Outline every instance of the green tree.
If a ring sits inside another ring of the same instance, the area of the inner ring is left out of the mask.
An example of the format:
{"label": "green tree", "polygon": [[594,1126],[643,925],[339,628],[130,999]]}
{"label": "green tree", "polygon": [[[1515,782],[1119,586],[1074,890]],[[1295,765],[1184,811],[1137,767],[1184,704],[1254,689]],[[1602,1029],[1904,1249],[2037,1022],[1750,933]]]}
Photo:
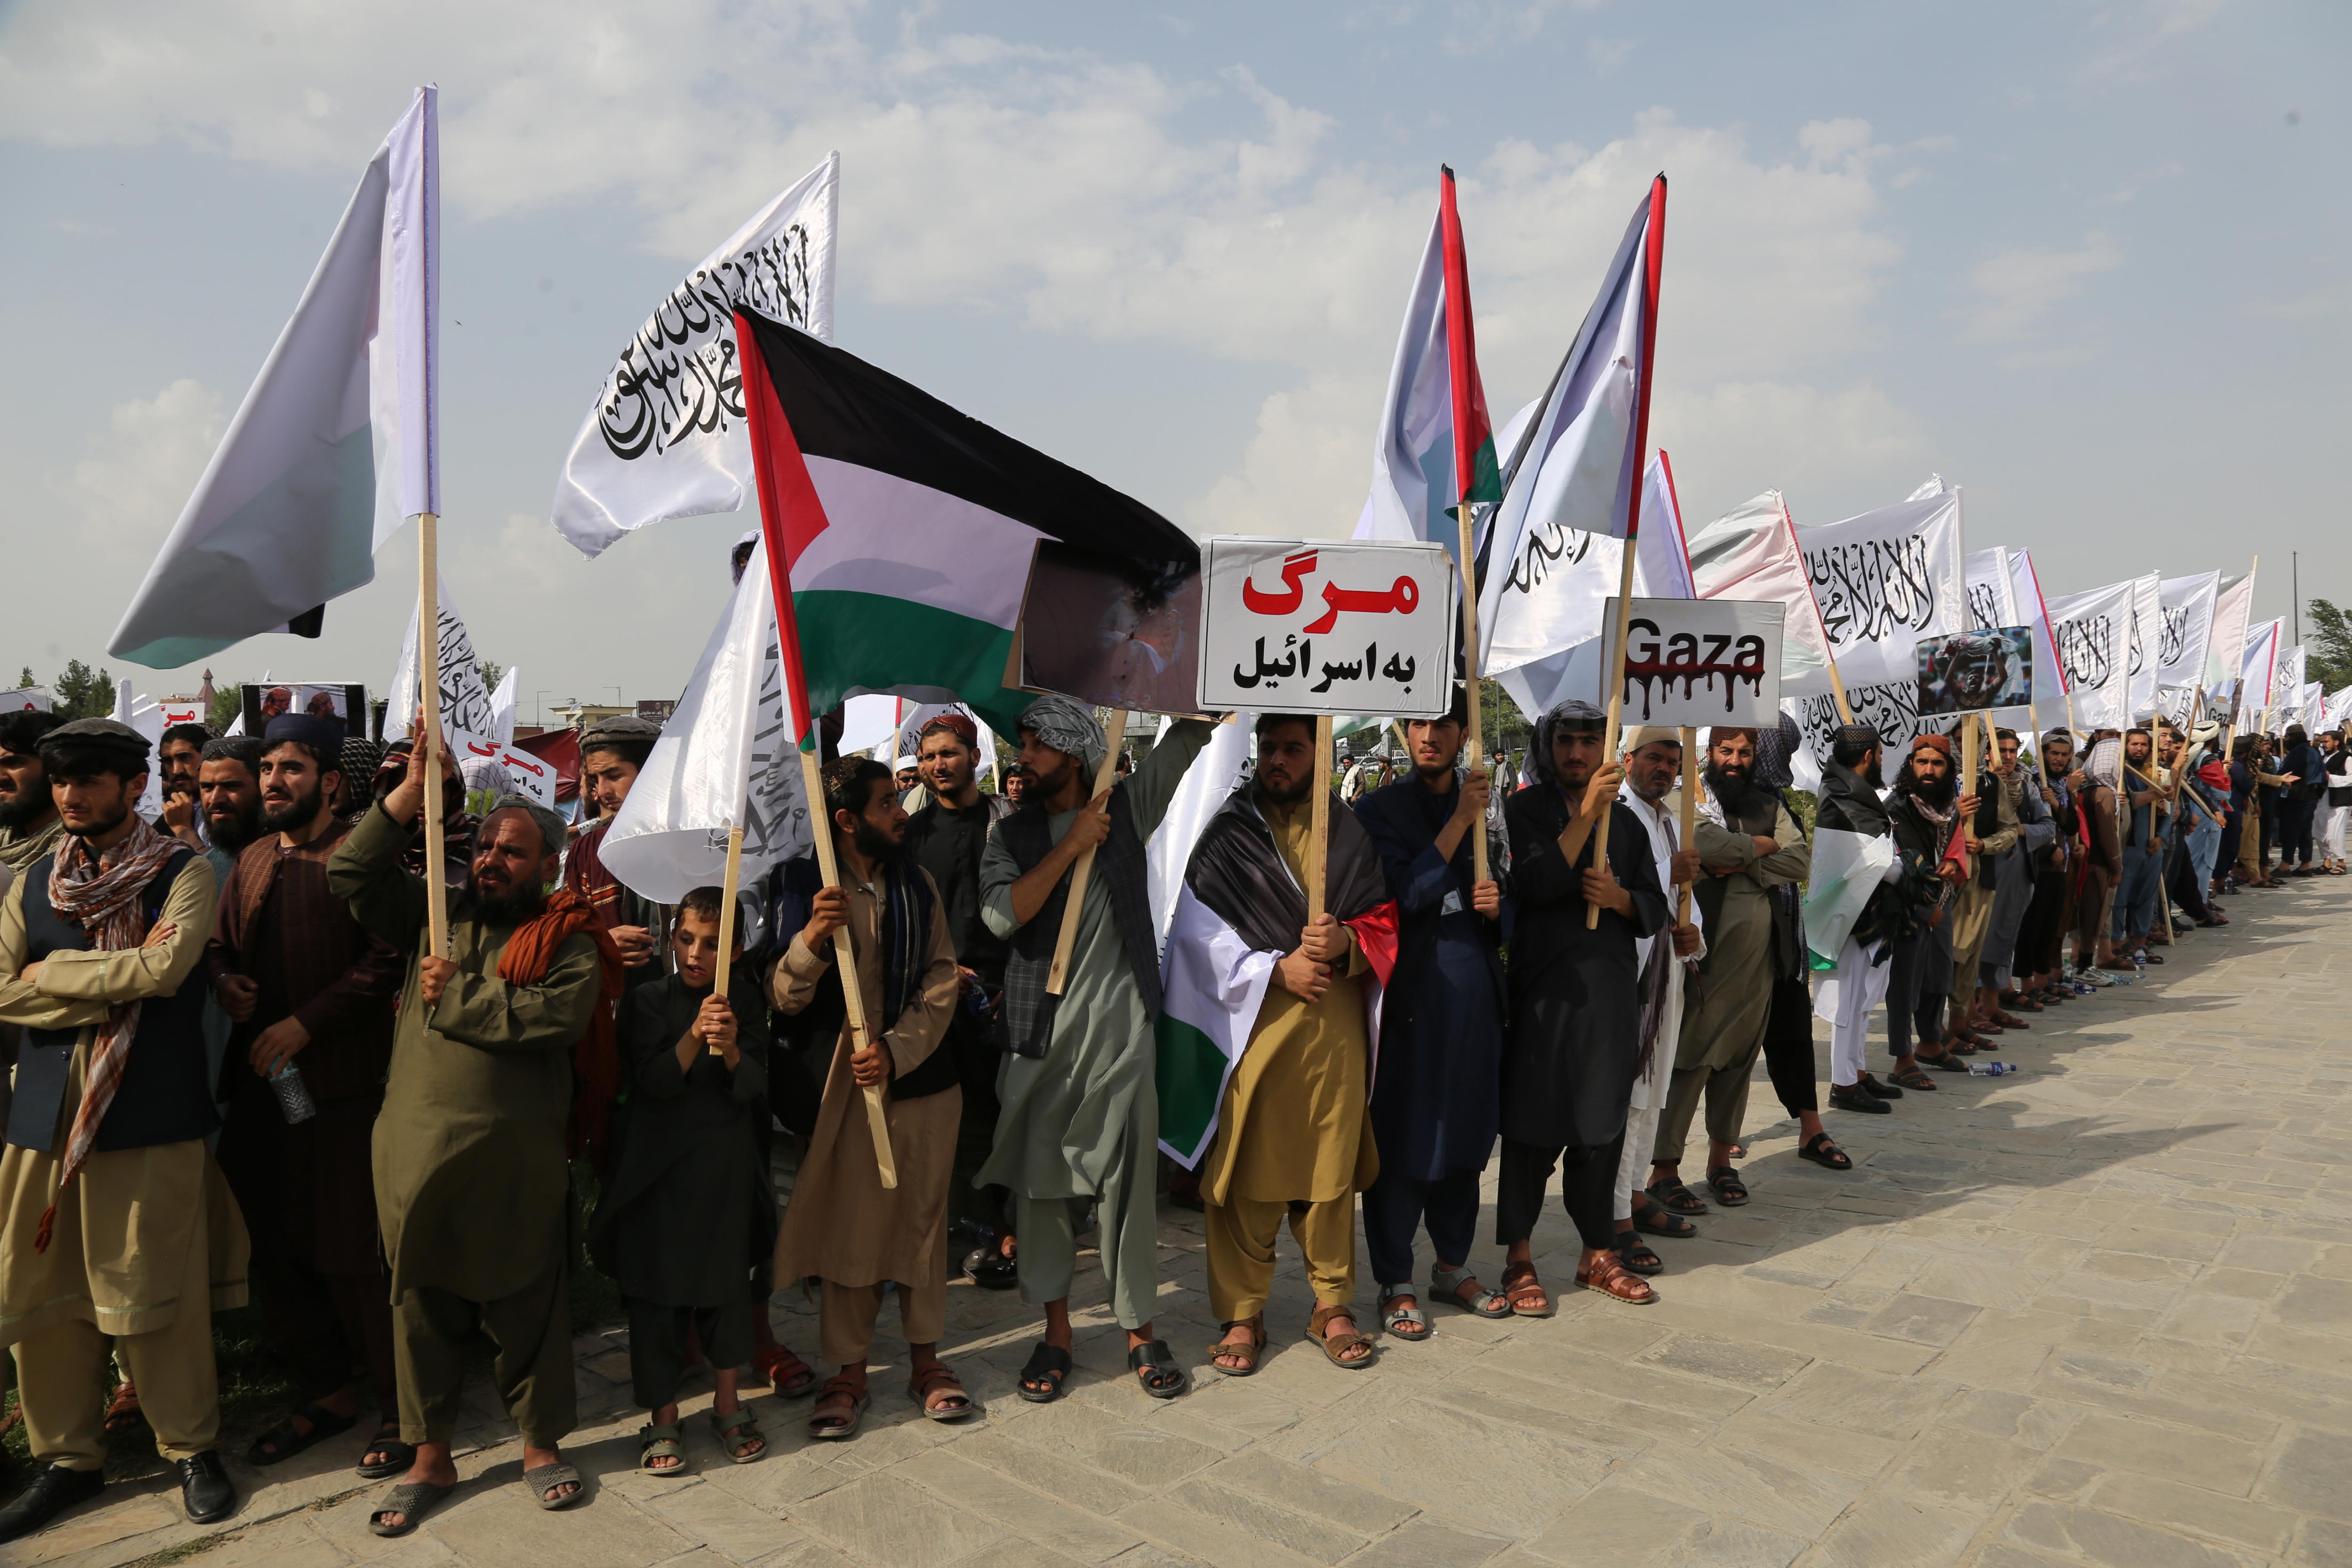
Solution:
{"label": "green tree", "polygon": [[485,691],[495,692],[505,673],[505,667],[499,663],[480,658],[477,663]]}
{"label": "green tree", "polygon": [[216,733],[225,733],[242,710],[242,691],[240,682],[215,683],[214,699],[206,721]]}
{"label": "green tree", "polygon": [[16,686],[18,689],[28,689],[37,684],[29,665],[21,668]]}
{"label": "green tree", "polygon": [[2352,615],[2324,598],[2314,598],[2309,605],[2313,626],[2312,636],[2306,639],[2308,679],[2318,681],[2325,690],[2333,692],[2352,682]]}
{"label": "green tree", "polygon": [[55,710],[60,717],[68,720],[106,716],[113,711],[116,700],[115,683],[107,669],[102,667],[94,671],[80,659],[70,659],[65,670],[57,677],[52,690]]}

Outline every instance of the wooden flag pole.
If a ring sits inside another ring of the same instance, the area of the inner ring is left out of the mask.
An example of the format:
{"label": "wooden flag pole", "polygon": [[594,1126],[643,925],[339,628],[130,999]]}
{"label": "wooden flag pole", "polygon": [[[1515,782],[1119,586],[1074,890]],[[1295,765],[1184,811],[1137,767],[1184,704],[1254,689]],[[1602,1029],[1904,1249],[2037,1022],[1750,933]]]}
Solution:
{"label": "wooden flag pole", "polygon": [[1330,776],[1333,753],[1333,720],[1325,714],[1315,721],[1315,771],[1312,781],[1307,892],[1310,923],[1321,918],[1327,908],[1328,836],[1329,824]]}
{"label": "wooden flag pole", "polygon": [[418,642],[423,730],[416,742],[423,767],[428,955],[446,959],[449,947],[443,792],[441,760],[443,752],[440,709],[437,585],[437,516],[433,512],[419,513],[419,584]]}
{"label": "wooden flag pole", "polygon": [[[1461,623],[1465,682],[1468,724],[1465,743],[1471,768],[1485,766],[1472,505],[1465,495],[1456,507],[1463,596]],[[1473,834],[1474,882],[1489,880],[1488,845],[1483,821]],[[1328,720],[1318,723],[1318,756],[1328,754]],[[1318,828],[1316,843],[1323,841]]]}
{"label": "wooden flag pole", "polygon": [[[1696,816],[1697,795],[1702,786],[1702,771],[1696,755],[1697,730],[1685,725],[1678,730],[1683,755],[1683,785],[1680,813],[1678,847],[1687,848],[1693,846]],[[1691,883],[1678,884],[1675,924],[1687,924],[1693,891]]]}
{"label": "wooden flag pole", "polygon": [[[730,827],[727,852],[721,888],[722,895],[713,994],[728,998],[731,969],[731,952],[735,936],[743,828],[738,824]],[[713,1044],[708,1054],[719,1055],[719,1048]]]}
{"label": "wooden flag pole", "polygon": [[[813,749],[799,750],[821,880],[828,890],[841,886],[831,813],[826,808],[819,763]],[[845,926],[834,932],[835,966],[840,977],[854,1050],[862,1049],[873,1040],[850,935]],[[876,1152],[881,1184],[886,1189],[896,1189],[898,1178],[885,1107],[883,1084],[863,1087],[868,1127]]]}
{"label": "wooden flag pole", "polygon": [[[1064,992],[1096,851],[1090,848],[1081,853],[1072,870],[1069,890],[1046,986],[1047,994],[1059,997]],[[1129,714],[1125,709],[1113,711],[1108,728],[1106,751],[1088,799],[1110,790],[1117,778],[1116,766],[1122,749]]]}
{"label": "wooden flag pole", "polygon": [[[1599,768],[1610,767],[1616,756],[1622,708],[1622,693],[1633,573],[1637,552],[1635,538],[1629,536],[1624,540],[1616,606],[1604,726]],[[1608,869],[1608,837],[1614,803],[1613,797],[1605,805],[1595,828],[1593,868],[1605,874]],[[1597,929],[1600,906],[1588,903],[1587,930]]]}
{"label": "wooden flag pole", "polygon": [[1840,717],[1841,724],[1850,726],[1854,722],[1851,705],[1833,657],[1828,660],[1827,668],[1836,708]]}

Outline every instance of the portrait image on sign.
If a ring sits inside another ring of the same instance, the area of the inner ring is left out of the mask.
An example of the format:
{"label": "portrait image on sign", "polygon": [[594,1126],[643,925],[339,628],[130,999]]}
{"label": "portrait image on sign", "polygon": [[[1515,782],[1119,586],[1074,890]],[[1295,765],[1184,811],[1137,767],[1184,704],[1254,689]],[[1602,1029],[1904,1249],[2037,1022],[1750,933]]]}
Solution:
{"label": "portrait image on sign", "polygon": [[1916,647],[1919,710],[1923,715],[2030,707],[2032,700],[2032,632],[2027,626],[1961,632],[1922,639]]}

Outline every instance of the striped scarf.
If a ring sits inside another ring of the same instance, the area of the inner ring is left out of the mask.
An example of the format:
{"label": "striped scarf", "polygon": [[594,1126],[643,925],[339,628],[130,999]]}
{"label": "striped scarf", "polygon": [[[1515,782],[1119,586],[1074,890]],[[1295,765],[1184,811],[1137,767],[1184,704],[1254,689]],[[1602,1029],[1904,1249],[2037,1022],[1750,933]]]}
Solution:
{"label": "striped scarf", "polygon": [[[56,914],[82,927],[95,952],[121,952],[139,948],[147,934],[142,913],[142,894],[168,863],[178,845],[134,815],[129,835],[103,856],[93,857],[85,839],[63,837],[51,866],[48,899]],[[134,1000],[110,1008],[94,1030],[82,1091],[59,1166],[56,1190],[36,1229],[35,1252],[45,1252],[51,1238],[58,1198],[89,1158],[98,1132],[123,1078],[142,1005]]]}

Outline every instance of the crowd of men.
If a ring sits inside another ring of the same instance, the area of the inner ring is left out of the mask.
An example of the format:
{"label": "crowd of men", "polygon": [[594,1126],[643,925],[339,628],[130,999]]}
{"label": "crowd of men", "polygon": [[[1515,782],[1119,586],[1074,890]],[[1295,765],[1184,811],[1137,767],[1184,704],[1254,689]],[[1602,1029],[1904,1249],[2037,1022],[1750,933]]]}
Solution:
{"label": "crowd of men", "polygon": [[[212,1313],[256,1300],[298,1403],[246,1450],[263,1468],[346,1433],[373,1407],[358,1473],[394,1480],[370,1528],[404,1535],[447,1497],[468,1348],[488,1337],[495,1390],[521,1434],[525,1493],[547,1510],[578,1503],[569,1286],[585,1182],[587,1256],[625,1300],[643,1470],[687,1471],[679,1395],[691,1369],[710,1368],[717,1451],[744,1464],[768,1448],[744,1388],[811,1398],[810,1439],[851,1439],[866,1415],[877,1319],[896,1299],[913,1409],[951,1422],[979,1408],[940,1352],[951,1274],[1018,1291],[1044,1320],[1017,1394],[1048,1403],[1068,1390],[1079,1240],[1089,1232],[1139,1391],[1174,1399],[1192,1376],[1153,1322],[1161,1296],[1157,1035],[1163,969],[1145,850],[1214,726],[1177,721],[1129,768],[1106,773],[1107,735],[1091,709],[1047,696],[1021,718],[1017,792],[982,793],[978,727],[955,712],[923,726],[908,778],[878,760],[826,763],[818,818],[837,853],[836,886],[804,856],[750,889],[731,946],[718,888],[660,906],[615,881],[599,851],[659,731],[627,717],[581,737],[584,828],[515,795],[474,817],[451,780],[441,865],[424,854],[425,769],[409,748],[353,742],[333,718],[286,711],[249,740],[178,726],[157,747],[114,721],[0,715],[0,1045],[12,1063],[0,1176],[0,1312],[37,1471],[0,1516],[0,1541],[26,1534],[100,1489],[108,1427],[143,1421],[201,1523],[237,1505],[219,1441]],[[1630,730],[1610,755],[1604,714],[1571,700],[1541,716],[1520,788],[1464,765],[1465,710],[1402,726],[1411,765],[1329,819],[1318,847],[1315,722],[1279,713],[1255,721],[1255,767],[1201,831],[1185,884],[1265,963],[1247,1042],[1223,1085],[1214,1135],[1182,1188],[1202,1210],[1216,1373],[1260,1370],[1280,1231],[1292,1232],[1313,1299],[1305,1336],[1339,1371],[1436,1333],[1433,1310],[1543,1317],[1564,1287],[1651,1304],[1668,1239],[1750,1199],[1738,1163],[1758,1059],[1815,1165],[1853,1168],[1822,1121],[1812,1021],[1831,1026],[1830,1110],[1882,1116],[2048,1011],[2136,976],[2185,931],[2228,923],[2221,897],[2342,869],[2352,798],[2341,736],[2185,734],[2167,725],[2037,738],[1968,722],[1895,752],[1864,725],[1837,731],[1812,824],[1790,787],[1796,728],[1712,730],[1693,759],[1674,730]],[[1806,926],[1816,829],[1864,844],[1875,879],[1817,982]],[[818,1371],[773,1337],[770,1295],[799,1285],[818,1301]],[[1580,1244],[1570,1277],[1539,1275],[1534,1234],[1554,1178]],[[1499,1148],[1492,1285],[1476,1269],[1481,1177]],[[779,1129],[800,1142],[782,1215],[770,1171]],[[165,786],[157,821],[136,811],[152,766]],[[1359,1304],[1358,1210],[1376,1290]],[[427,940],[436,879],[446,902],[446,942]],[[1885,1061],[1872,1071],[1867,1035],[1883,1005]]]}

